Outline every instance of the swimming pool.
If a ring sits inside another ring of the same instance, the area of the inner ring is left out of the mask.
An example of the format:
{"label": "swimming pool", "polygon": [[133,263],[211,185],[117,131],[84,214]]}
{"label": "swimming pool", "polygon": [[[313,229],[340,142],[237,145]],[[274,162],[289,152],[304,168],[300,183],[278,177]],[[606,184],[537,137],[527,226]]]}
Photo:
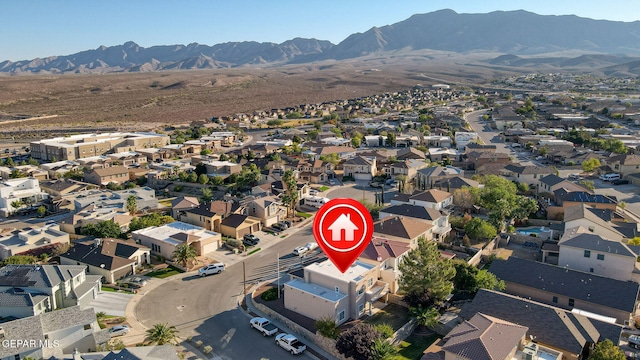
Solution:
{"label": "swimming pool", "polygon": [[551,232],[551,229],[545,228],[544,226],[542,227],[534,227],[523,229],[517,229],[516,232],[525,235],[529,235],[533,234],[538,235],[541,233],[546,233]]}

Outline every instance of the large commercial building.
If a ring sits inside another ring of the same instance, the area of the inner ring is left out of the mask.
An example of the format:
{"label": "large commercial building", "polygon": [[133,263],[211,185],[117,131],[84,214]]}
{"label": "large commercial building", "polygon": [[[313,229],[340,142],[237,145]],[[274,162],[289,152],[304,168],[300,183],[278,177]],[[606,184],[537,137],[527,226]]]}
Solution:
{"label": "large commercial building", "polygon": [[73,160],[101,155],[130,151],[146,148],[162,147],[170,143],[170,138],[166,135],[154,133],[118,133],[90,134],[81,134],[36,141],[30,143],[30,153],[32,157],[45,160]]}

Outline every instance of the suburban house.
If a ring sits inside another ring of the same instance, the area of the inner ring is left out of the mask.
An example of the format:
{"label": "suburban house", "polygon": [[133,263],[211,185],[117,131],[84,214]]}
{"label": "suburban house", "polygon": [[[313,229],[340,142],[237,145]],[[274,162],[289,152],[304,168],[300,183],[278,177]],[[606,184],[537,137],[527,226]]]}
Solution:
{"label": "suburban house", "polygon": [[38,315],[51,309],[50,299],[48,295],[35,293],[34,294],[24,291],[20,288],[12,288],[0,292],[0,317],[5,318],[23,318]]}
{"label": "suburban house", "polygon": [[438,210],[442,210],[452,205],[453,203],[453,197],[451,193],[436,189],[432,189],[424,191],[416,191],[412,194],[397,194],[392,198],[390,202],[392,205],[407,204],[422,206]]}
{"label": "suburban house", "polygon": [[615,211],[607,209],[598,209],[584,204],[568,207],[565,213],[564,228],[565,232],[573,228],[582,227],[594,234],[600,235],[606,239],[620,241],[626,238],[631,239],[638,236],[638,223],[632,218],[626,217]]}
{"label": "suburban house", "polygon": [[2,341],[8,344],[20,344],[16,346],[0,346],[0,359],[63,359],[64,355],[76,351],[86,352],[108,342],[110,336],[107,330],[101,330],[98,324],[95,311],[92,307],[83,310],[78,306],[67,308],[2,323]]}
{"label": "suburban house", "polygon": [[171,201],[171,216],[178,221],[182,221],[181,217],[185,215],[185,211],[192,209],[200,205],[198,198],[185,196],[180,196]]}
{"label": "suburban house", "polygon": [[[45,199],[49,197],[49,195],[41,190],[37,179],[33,178],[17,178],[15,179],[10,179],[0,182],[0,216],[7,217],[19,210],[21,206],[26,205],[37,206]],[[15,207],[18,203],[20,206]]]}
{"label": "suburban house", "polygon": [[552,219],[562,219],[569,208],[579,205],[585,205],[600,209],[607,209],[613,211],[617,211],[617,199],[613,196],[608,196],[600,194],[593,194],[587,190],[579,191],[570,191],[564,188],[561,188],[554,191],[554,197],[555,205],[547,207],[547,218]]}
{"label": "suburban house", "polygon": [[455,149],[447,148],[429,148],[428,151],[429,159],[433,162],[438,162],[447,160],[455,162],[460,160],[461,156],[461,152]]}
{"label": "suburban house", "polygon": [[433,183],[433,188],[446,191],[452,194],[455,190],[460,189],[465,187],[482,188],[485,186],[474,180],[459,176],[454,176],[456,177],[445,178],[438,180]]}
{"label": "suburban house", "polygon": [[135,197],[137,210],[154,209],[158,208],[158,200],[155,195],[155,190],[147,186],[115,191],[103,190],[89,190],[77,193],[68,194],[61,198],[71,201],[75,212],[82,210],[93,204],[95,208],[117,208],[122,210],[126,210],[127,199],[131,196]]}
{"label": "suburban house", "polygon": [[640,282],[640,266],[636,260],[640,254],[640,247],[632,246],[617,240],[610,240],[594,233],[583,227],[577,227],[566,231],[558,244],[559,248],[558,264],[564,267],[623,281],[633,281]]}
{"label": "suburban house", "polygon": [[13,178],[12,173],[17,172],[26,176],[23,177],[27,177],[34,178],[40,181],[44,181],[50,179],[48,171],[46,171],[34,165],[17,165],[10,167],[4,166],[0,166],[0,177],[4,179],[9,179]]}
{"label": "suburban house", "polygon": [[96,239],[91,243],[77,243],[65,253],[60,255],[60,263],[63,265],[86,265],[88,269],[88,273],[94,275],[100,275],[105,283],[115,283],[116,281],[128,276],[134,274],[136,269],[144,264],[150,264],[150,249],[144,246],[136,244],[131,241],[127,241],[116,239],[107,238],[105,239]]}
{"label": "suburban house", "polygon": [[[311,195],[309,193],[310,188],[308,183],[302,182],[297,182],[298,200],[306,198]],[[271,192],[275,195],[279,195],[285,193],[286,189],[284,183],[279,180],[271,183]]]}
{"label": "suburban house", "polygon": [[520,183],[525,183],[532,187],[536,187],[539,183],[540,178],[555,172],[550,167],[532,166],[521,166],[514,164],[510,164],[505,166],[501,174],[508,179]]}
{"label": "suburban house", "polygon": [[443,166],[433,166],[418,170],[416,180],[416,189],[426,189],[433,188],[433,184],[437,181],[442,179],[455,177],[458,176],[464,176],[464,170],[451,166],[441,167]]}
{"label": "suburban house", "polygon": [[408,243],[389,239],[381,237],[374,236],[369,243],[358,259],[361,262],[373,265],[378,266],[379,270],[379,279],[389,284],[389,292],[394,294],[398,292],[399,288],[399,279],[401,274],[399,271],[399,263],[411,248]]}
{"label": "suburban house", "polygon": [[550,174],[540,178],[536,189],[538,193],[546,192],[549,193],[553,193],[557,190],[563,188],[570,192],[579,191],[588,191],[587,189],[579,185],[558,176],[554,174]]}
{"label": "suburban house", "polygon": [[423,221],[401,216],[390,216],[374,222],[374,236],[379,236],[408,243],[411,248],[416,248],[418,238],[424,237],[428,240],[433,240],[433,226]]}
{"label": "suburban house", "polygon": [[396,159],[401,161],[410,160],[422,160],[423,163],[426,159],[426,155],[423,151],[410,147],[407,148],[399,149],[396,155]]}
{"label": "suburban house", "polygon": [[213,201],[202,203],[195,207],[182,210],[178,213],[180,219],[186,223],[217,232],[221,232],[220,224],[224,218],[232,214],[240,213],[242,210],[239,204],[236,202],[220,200]]}
{"label": "suburban house", "polygon": [[480,139],[479,138],[478,134],[474,132],[463,132],[457,131],[454,136],[457,149],[460,150],[465,150],[466,146],[470,143],[472,142],[476,142]]}
{"label": "suburban house", "polygon": [[285,210],[280,208],[280,201],[273,196],[267,196],[255,199],[254,199],[246,203],[245,208],[246,215],[260,219],[263,227],[268,227],[278,222],[286,217]]}
{"label": "suburban house", "polygon": [[177,246],[185,243],[190,244],[195,248],[198,256],[212,252],[218,249],[221,243],[221,234],[190,224],[177,221],[161,226],[155,226],[138,230],[132,232],[132,236],[135,242],[151,249],[151,254],[162,256],[167,259],[171,259]]}
{"label": "suburban house", "polygon": [[428,224],[433,226],[432,230],[436,241],[446,239],[451,231],[451,226],[449,222],[449,215],[433,208],[418,205],[404,204],[399,204],[397,205],[392,205],[386,208],[381,209],[379,213],[379,219],[383,220],[388,217],[397,216],[411,218],[425,222]]}
{"label": "suburban house", "polygon": [[430,147],[446,148],[451,147],[451,139],[449,136],[433,135],[425,135],[423,138],[424,144],[425,146]]}
{"label": "suburban house", "polygon": [[511,163],[509,154],[504,153],[500,152],[490,151],[472,151],[465,154],[467,166],[468,170],[477,170],[477,174],[478,173],[482,174],[481,169],[488,166],[497,165],[505,166]]}
{"label": "suburban house", "polygon": [[127,168],[123,166],[119,165],[120,166],[113,166],[105,168],[99,168],[93,169],[89,172],[85,174],[84,179],[86,182],[98,185],[106,185],[110,183],[122,184],[123,183],[129,181],[129,172]]}
{"label": "suburban house", "polygon": [[83,183],[78,182],[68,179],[59,179],[57,180],[41,181],[40,186],[41,190],[47,193],[52,197],[62,196],[67,194],[84,190],[88,185]]}
{"label": "suburban house", "polygon": [[120,165],[127,167],[138,166],[144,164],[148,162],[148,160],[146,156],[137,152],[131,151],[124,151],[126,152],[121,152],[110,154],[105,155],[114,160],[114,162]]}
{"label": "suburban house", "polygon": [[525,343],[528,328],[480,313],[478,313],[470,319],[459,324],[454,328],[442,339],[440,344],[441,354],[438,358],[442,360],[450,359],[471,360],[510,360],[522,357],[516,357],[517,351],[522,348]]}
{"label": "suburban house", "polygon": [[583,359],[592,345],[607,339],[611,340],[614,344],[618,344],[623,329],[621,325],[610,323],[523,298],[495,291],[480,289],[471,303],[465,304],[459,314],[462,319],[469,320],[480,313],[529,328],[526,336],[543,346],[562,353],[564,359]]}
{"label": "suburban house", "polygon": [[27,253],[37,254],[40,252],[45,252],[60,244],[69,244],[70,241],[69,234],[61,231],[59,225],[55,224],[51,224],[40,227],[29,227],[21,229],[16,229],[0,232],[0,260],[3,260],[10,256]]}
{"label": "suburban house", "polygon": [[48,172],[49,179],[61,179],[66,172],[81,168],[78,162],[68,160],[65,160],[52,163],[46,163],[39,165],[41,169]]}
{"label": "suburban house", "polygon": [[376,173],[376,162],[375,158],[368,158],[360,156],[356,156],[348,160],[343,163],[343,172],[344,176],[348,176],[352,177],[356,180],[371,180]]}
{"label": "suburban house", "polygon": [[302,181],[307,181],[311,183],[323,183],[327,181],[334,176],[334,168],[333,164],[319,160],[313,160],[303,160],[299,162],[296,166],[298,173],[298,179]]}
{"label": "suburban house", "polygon": [[399,175],[404,175],[407,181],[410,181],[417,176],[418,170],[425,168],[429,166],[429,164],[423,160],[407,159],[408,160],[394,162],[385,166],[384,169],[385,174],[393,178],[397,177]]}
{"label": "suburban house", "polygon": [[350,319],[358,319],[366,314],[371,308],[373,303],[388,292],[389,288],[388,283],[378,280],[378,267],[357,261],[343,274],[329,259],[319,263],[314,263],[305,267],[303,279],[294,279],[284,284],[284,305],[286,309],[291,310],[315,320],[325,317],[334,318],[337,324],[341,324]]}
{"label": "suburban house", "polygon": [[61,230],[70,234],[81,234],[82,227],[86,225],[103,221],[111,221],[119,226],[120,230],[124,232],[128,231],[130,223],[134,216],[131,216],[128,211],[125,210],[118,207],[98,207],[95,205],[88,205],[88,206],[80,210],[76,213],[72,213],[58,221]]}
{"label": "suburban house", "polygon": [[640,286],[637,282],[615,280],[590,273],[518,258],[511,257],[506,260],[497,260],[492,262],[489,271],[505,282],[506,292],[510,294],[567,310],[584,314],[594,314],[612,319],[619,324],[628,325],[634,317]]}
{"label": "suburban house", "polygon": [[86,266],[68,265],[7,265],[0,269],[0,291],[6,291],[13,288],[19,288],[34,295],[45,295],[49,297],[50,310],[64,308],[77,305],[86,306],[97,297],[101,285],[100,276],[86,275]]}
{"label": "suburban house", "polygon": [[612,171],[620,174],[622,178],[626,178],[628,175],[640,173],[640,156],[633,154],[626,154],[624,155],[619,155],[604,159],[604,165],[608,165]]}
{"label": "suburban house", "polygon": [[231,214],[221,220],[220,227],[220,232],[225,236],[240,239],[246,234],[251,234],[260,231],[262,228],[262,224],[261,219],[243,214]]}

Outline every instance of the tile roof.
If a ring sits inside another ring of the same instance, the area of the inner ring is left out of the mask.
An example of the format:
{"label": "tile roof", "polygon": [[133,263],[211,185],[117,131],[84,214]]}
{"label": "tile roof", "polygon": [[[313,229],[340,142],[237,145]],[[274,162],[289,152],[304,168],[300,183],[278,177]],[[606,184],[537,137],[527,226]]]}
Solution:
{"label": "tile roof", "polygon": [[221,223],[221,224],[232,228],[236,228],[242,224],[249,217],[246,215],[236,214],[232,214],[223,219]]}
{"label": "tile roof", "polygon": [[196,207],[189,209],[185,210],[186,212],[209,217],[216,215],[224,215],[232,213],[237,208],[237,204],[227,201],[219,200],[203,203],[202,203]]}
{"label": "tile roof", "polygon": [[367,259],[375,261],[383,261],[389,258],[397,258],[406,252],[410,250],[409,244],[405,242],[392,240],[381,237],[374,236],[360,256]]}
{"label": "tile roof", "polygon": [[0,269],[0,286],[31,287],[51,288],[81,273],[85,272],[87,266],[71,265],[6,265]]}
{"label": "tile roof", "polygon": [[389,207],[381,209],[379,212],[393,215],[402,216],[424,220],[433,221],[438,219],[444,215],[439,211],[435,209],[417,205],[405,204],[400,204],[398,205],[393,205]]}
{"label": "tile roof", "polygon": [[541,178],[540,181],[541,182],[549,186],[554,186],[566,180],[554,174],[550,174],[546,176]]}
{"label": "tile roof", "polygon": [[484,289],[480,289],[471,303],[467,303],[462,309],[459,315],[465,319],[470,319],[478,312],[529,328],[528,335],[534,336],[536,341],[554,348],[576,354],[580,354],[587,343],[595,343],[608,339],[617,344],[621,334],[622,326],[603,322],[557,308],[514,296]]}
{"label": "tile roof", "polygon": [[107,240],[103,240],[99,246],[89,244],[77,243],[61,256],[62,257],[96,267],[103,268],[107,270],[116,270],[135,263],[136,261],[128,258],[140,249],[150,250],[148,248],[135,244],[129,244],[111,239]]}
{"label": "tile roof", "polygon": [[465,187],[471,187],[478,188],[480,185],[480,183],[474,180],[465,178],[460,176],[450,177],[451,178],[440,179],[434,182],[434,188],[440,188],[459,189]]}
{"label": "tile roof", "polygon": [[548,167],[532,166],[519,166],[514,164],[510,164],[503,167],[507,170],[515,173],[524,175],[531,174],[539,174],[537,175],[546,174],[552,174],[553,170]]}
{"label": "tile roof", "polygon": [[197,206],[200,204],[198,199],[196,197],[192,197],[180,196],[182,197],[178,197],[171,202],[171,207],[176,210],[192,208]]}
{"label": "tile roof", "polygon": [[453,195],[448,192],[436,189],[431,189],[422,192],[418,192],[411,195],[410,200],[424,201],[434,203],[439,203],[451,197]]}
{"label": "tile roof", "polygon": [[507,292],[510,292],[509,283],[518,284],[523,286],[566,296],[574,299],[592,303],[614,309],[633,312],[640,287],[639,283],[633,282],[616,280],[584,272],[564,268],[548,264],[511,257],[506,260],[497,260],[492,262],[489,271],[507,283]]}
{"label": "tile roof", "polygon": [[405,239],[414,239],[428,231],[433,226],[425,222],[400,216],[396,216],[392,217],[388,217],[379,221],[374,224],[374,233],[383,234]]}
{"label": "tile roof", "polygon": [[608,163],[613,163],[618,162],[622,165],[640,165],[640,156],[633,154],[627,154],[623,155],[620,155],[612,157],[608,159],[607,160]]}
{"label": "tile roof", "polygon": [[594,251],[628,257],[637,257],[638,253],[620,241],[607,240],[599,235],[587,231],[585,232],[581,231],[566,233],[562,238],[559,244],[560,247],[564,246]]}
{"label": "tile roof", "polygon": [[477,313],[470,319],[458,325],[446,335],[443,339],[446,343],[442,346],[442,350],[461,356],[467,359],[482,360],[507,359],[511,352],[519,346],[521,340],[526,334],[529,328],[518,325],[480,313]]}
{"label": "tile roof", "polygon": [[49,298],[48,294],[37,294],[24,291],[17,291],[13,288],[0,292],[0,307],[32,307],[37,304]]}
{"label": "tile roof", "polygon": [[349,160],[345,161],[343,165],[360,165],[369,166],[373,164],[374,163],[370,160],[361,156],[357,156]]}

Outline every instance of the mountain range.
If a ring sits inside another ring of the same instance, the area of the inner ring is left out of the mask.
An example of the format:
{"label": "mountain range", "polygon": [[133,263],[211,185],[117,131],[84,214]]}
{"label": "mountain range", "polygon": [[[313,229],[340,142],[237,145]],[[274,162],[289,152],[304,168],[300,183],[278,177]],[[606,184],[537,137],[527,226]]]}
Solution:
{"label": "mountain range", "polygon": [[[441,10],[429,13],[414,15],[403,21],[390,25],[372,28],[365,32],[353,34],[338,44],[316,39],[297,38],[278,44],[266,42],[229,42],[211,46],[199,44],[142,47],[133,42],[110,47],[104,46],[70,55],[41,58],[13,62],[9,61],[0,62],[0,72],[14,74],[37,73],[83,73],[138,72],[166,70],[228,68],[246,66],[277,66],[287,64],[301,64],[320,61],[355,59],[371,55],[382,56],[400,51],[409,52],[430,50],[463,54],[486,52],[493,55],[484,62],[485,66],[528,67],[534,64],[556,67],[598,67],[604,73],[629,73],[638,73],[640,57],[640,22],[618,22],[583,18],[572,15],[539,15],[525,11],[500,11],[483,14],[459,14],[451,10]],[[571,51],[579,53],[578,57],[556,56],[542,56],[551,53],[565,53]]]}

